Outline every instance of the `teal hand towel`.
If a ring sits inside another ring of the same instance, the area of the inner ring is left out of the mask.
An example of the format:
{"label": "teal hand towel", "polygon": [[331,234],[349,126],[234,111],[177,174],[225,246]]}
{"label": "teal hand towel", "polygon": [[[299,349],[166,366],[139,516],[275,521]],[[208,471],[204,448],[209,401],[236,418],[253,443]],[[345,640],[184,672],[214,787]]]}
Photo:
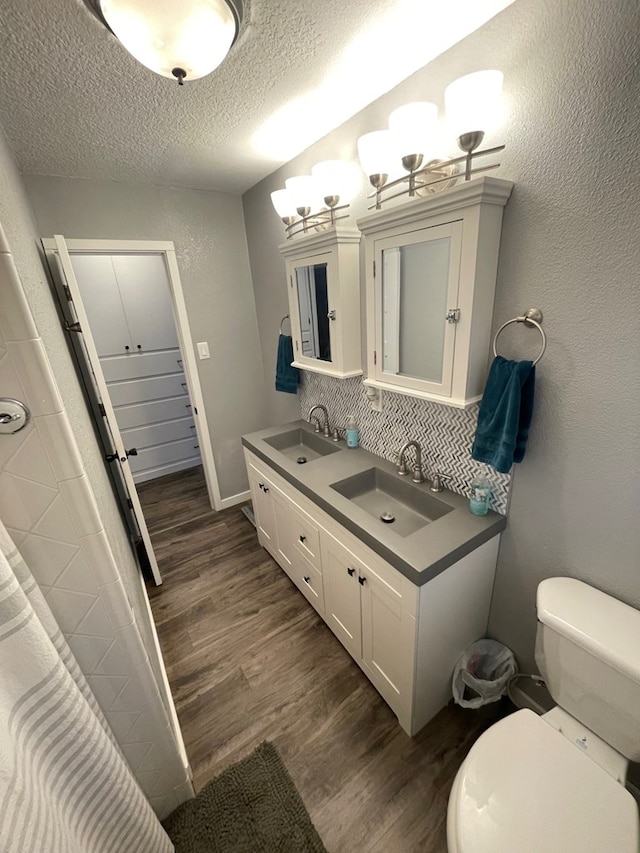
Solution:
{"label": "teal hand towel", "polygon": [[276,390],[288,393],[297,393],[299,381],[299,373],[298,369],[292,366],[293,356],[293,346],[291,336],[280,334],[278,341],[275,386]]}
{"label": "teal hand towel", "polygon": [[497,356],[492,363],[480,407],[476,432],[471,452],[472,459],[489,464],[501,473],[508,473],[514,462],[521,462],[524,457],[533,411],[535,384],[535,367],[531,361],[513,361]]}

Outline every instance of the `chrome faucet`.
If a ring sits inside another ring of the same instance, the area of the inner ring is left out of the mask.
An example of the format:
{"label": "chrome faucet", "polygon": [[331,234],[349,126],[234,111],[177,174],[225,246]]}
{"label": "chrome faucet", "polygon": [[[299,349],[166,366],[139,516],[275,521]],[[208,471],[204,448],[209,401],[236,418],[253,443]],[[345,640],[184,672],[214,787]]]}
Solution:
{"label": "chrome faucet", "polygon": [[397,473],[404,477],[408,472],[407,465],[404,457],[407,450],[412,446],[415,450],[415,463],[412,469],[412,481],[416,483],[422,483],[425,479],[422,469],[422,463],[421,459],[422,453],[421,447],[417,441],[411,440],[403,446],[398,455],[398,460]]}
{"label": "chrome faucet", "polygon": [[320,410],[324,415],[324,426],[322,430],[324,436],[329,438],[330,432],[327,408],[323,405],[317,404],[310,409],[308,417],[310,423],[313,419],[315,423],[315,432],[321,432],[321,424],[318,418],[313,418],[313,414],[316,410]]}

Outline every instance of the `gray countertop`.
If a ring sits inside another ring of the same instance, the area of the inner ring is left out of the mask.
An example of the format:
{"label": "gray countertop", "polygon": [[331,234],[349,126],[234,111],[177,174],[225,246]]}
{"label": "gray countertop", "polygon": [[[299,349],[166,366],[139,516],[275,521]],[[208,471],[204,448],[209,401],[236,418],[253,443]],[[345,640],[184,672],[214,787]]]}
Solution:
{"label": "gray countertop", "polygon": [[[423,585],[448,567],[503,530],[506,525],[506,518],[491,511],[485,516],[476,516],[469,512],[468,499],[446,490],[438,494],[437,498],[452,507],[452,511],[408,536],[401,536],[386,524],[370,515],[351,501],[331,488],[332,484],[373,467],[395,474],[395,466],[361,448],[349,449],[343,440],[338,445],[340,451],[300,465],[269,445],[265,440],[290,429],[300,428],[311,433],[314,429],[305,421],[301,420],[255,432],[242,437],[242,444],[298,490],[404,575],[416,585]],[[429,482],[416,487],[429,491]],[[323,439],[334,446],[330,439]]]}

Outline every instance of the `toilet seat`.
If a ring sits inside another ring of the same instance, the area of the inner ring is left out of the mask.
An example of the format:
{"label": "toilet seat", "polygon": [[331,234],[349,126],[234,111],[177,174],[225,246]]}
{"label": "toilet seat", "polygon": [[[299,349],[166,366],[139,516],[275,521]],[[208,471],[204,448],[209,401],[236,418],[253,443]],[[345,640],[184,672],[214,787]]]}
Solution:
{"label": "toilet seat", "polygon": [[447,827],[449,853],[514,853],[525,850],[538,853],[638,853],[640,842],[638,807],[631,794],[586,755],[538,716],[529,710],[521,710],[496,723],[479,738],[458,771],[449,801]]}

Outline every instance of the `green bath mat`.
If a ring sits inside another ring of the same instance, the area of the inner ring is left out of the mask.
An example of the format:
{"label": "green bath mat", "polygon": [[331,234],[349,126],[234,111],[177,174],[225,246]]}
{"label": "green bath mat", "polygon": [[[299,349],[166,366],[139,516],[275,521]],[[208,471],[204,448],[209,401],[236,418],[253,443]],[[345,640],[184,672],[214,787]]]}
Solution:
{"label": "green bath mat", "polygon": [[176,853],[327,853],[325,848],[277,751],[270,743],[264,742],[252,753],[227,769],[219,776],[207,784],[194,799],[183,804],[164,820],[165,828],[175,846]]}

